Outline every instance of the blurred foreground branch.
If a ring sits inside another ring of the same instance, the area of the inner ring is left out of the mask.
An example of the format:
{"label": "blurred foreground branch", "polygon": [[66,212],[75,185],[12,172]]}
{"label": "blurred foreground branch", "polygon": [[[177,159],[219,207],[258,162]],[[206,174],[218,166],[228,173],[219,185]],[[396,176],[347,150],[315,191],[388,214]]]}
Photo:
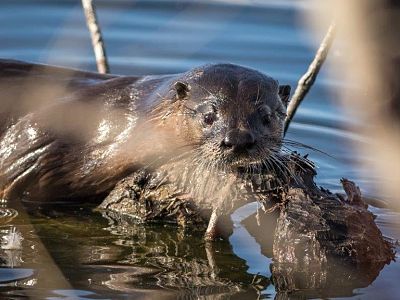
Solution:
{"label": "blurred foreground branch", "polygon": [[326,58],[333,41],[335,34],[336,28],[336,24],[333,22],[330,26],[316,53],[316,54],[307,71],[300,79],[297,86],[295,91],[292,97],[287,110],[287,116],[285,122],[284,134],[286,134],[288,128],[292,119],[296,113],[297,109],[307,94],[314,82],[318,74],[320,69]]}
{"label": "blurred foreground branch", "polygon": [[82,0],[82,4],[84,11],[87,25],[91,35],[92,45],[94,50],[98,72],[104,74],[109,72],[109,67],[106,54],[105,47],[100,28],[98,24],[97,19],[95,8],[92,0]]}

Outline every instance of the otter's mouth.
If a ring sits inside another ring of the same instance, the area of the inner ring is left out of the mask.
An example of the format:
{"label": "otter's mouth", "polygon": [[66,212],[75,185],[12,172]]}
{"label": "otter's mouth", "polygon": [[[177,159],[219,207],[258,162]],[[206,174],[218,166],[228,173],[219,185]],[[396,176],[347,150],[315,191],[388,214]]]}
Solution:
{"label": "otter's mouth", "polygon": [[236,169],[241,168],[245,168],[251,166],[261,166],[266,157],[262,158],[261,158],[258,152],[251,153],[241,152],[239,153],[233,153],[229,155],[226,156],[226,163],[230,165],[231,167]]}

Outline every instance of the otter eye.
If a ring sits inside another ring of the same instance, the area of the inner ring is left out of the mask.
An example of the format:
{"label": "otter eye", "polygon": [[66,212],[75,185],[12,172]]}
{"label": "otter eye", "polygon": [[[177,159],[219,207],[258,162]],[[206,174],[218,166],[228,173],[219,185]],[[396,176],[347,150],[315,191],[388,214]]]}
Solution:
{"label": "otter eye", "polygon": [[213,124],[216,119],[216,117],[215,113],[208,113],[203,115],[203,120],[204,124],[208,125],[209,126]]}
{"label": "otter eye", "polygon": [[265,114],[262,116],[262,120],[265,125],[269,124],[271,121],[271,114]]}
{"label": "otter eye", "polygon": [[278,113],[279,117],[284,118],[286,118],[287,115],[286,112],[282,111],[277,111],[277,115]]}
{"label": "otter eye", "polygon": [[261,106],[258,110],[261,116],[262,121],[264,125],[268,125],[271,121],[272,114],[271,113],[271,109],[267,106]]}

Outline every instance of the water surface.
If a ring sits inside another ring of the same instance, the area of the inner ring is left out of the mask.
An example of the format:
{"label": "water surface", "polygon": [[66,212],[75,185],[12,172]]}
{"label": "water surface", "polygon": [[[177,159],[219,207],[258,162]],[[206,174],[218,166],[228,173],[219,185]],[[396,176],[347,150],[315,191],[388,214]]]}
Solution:
{"label": "water surface", "polygon": [[[241,299],[272,298],[277,294],[269,280],[271,259],[261,254],[259,246],[240,224],[240,220],[255,210],[252,204],[235,214],[236,229],[230,240],[217,242],[211,252],[206,250],[199,234],[164,224],[121,226],[109,219],[84,207],[70,207],[62,213],[55,211],[50,219],[45,214],[27,218],[21,207],[16,207],[22,215],[0,228],[0,234],[7,235],[14,224],[24,238],[22,250],[1,250],[0,295],[18,298],[26,295],[39,298],[57,299],[72,297],[84,299],[167,298],[229,297]],[[214,62],[229,62],[256,68],[293,87],[312,59],[318,42],[301,22],[303,9],[311,9],[306,1],[119,1],[97,1],[99,17],[107,48],[112,73],[134,75],[182,72],[199,65]],[[2,0],[0,4],[0,57],[11,58],[92,70],[96,70],[90,41],[79,1],[68,0],[54,1]],[[367,159],[356,154],[351,147],[353,142],[368,143],[366,139],[349,130],[348,126],[353,120],[338,107],[337,90],[347,87],[345,83],[329,75],[327,64],[306,100],[299,110],[289,130],[288,138],[307,144],[330,154],[334,158],[312,151],[310,157],[319,165],[317,183],[336,192],[341,190],[339,179],[346,176],[359,184],[364,194],[376,196],[373,188],[374,174],[359,171],[358,164]],[[399,263],[392,263],[383,270],[373,284],[344,295],[351,298],[393,298],[398,293]],[[377,216],[376,221],[386,237],[400,239],[398,214],[390,210],[370,207]],[[334,47],[332,55],[340,55],[340,47]]]}

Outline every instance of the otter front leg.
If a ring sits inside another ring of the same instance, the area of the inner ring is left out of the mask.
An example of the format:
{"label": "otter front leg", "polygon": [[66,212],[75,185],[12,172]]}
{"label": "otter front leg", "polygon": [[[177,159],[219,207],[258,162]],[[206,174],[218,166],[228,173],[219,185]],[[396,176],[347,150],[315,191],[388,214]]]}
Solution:
{"label": "otter front leg", "polygon": [[[193,199],[190,194],[183,191],[164,173],[159,171],[155,172],[147,170],[142,170],[132,174],[119,182],[99,207],[100,211],[105,211],[109,216],[112,215],[116,218],[132,219],[141,222],[149,222],[153,221],[172,222],[184,227],[196,224],[196,229],[206,229],[205,240],[210,241],[214,240],[218,237],[227,238],[233,233],[233,224],[230,215],[239,207],[250,201],[245,197],[224,197],[221,195],[217,195],[219,200],[202,202],[197,199]],[[221,193],[225,196],[228,193]],[[212,204],[217,204],[213,208]]]}
{"label": "otter front leg", "polygon": [[217,226],[219,214],[219,210],[218,209],[214,209],[212,212],[208,225],[208,226],[205,233],[204,238],[207,241],[212,241],[216,239],[217,235]]}
{"label": "otter front leg", "polygon": [[251,202],[256,200],[252,198],[244,197],[236,200],[228,210],[224,205],[216,207],[213,209],[209,219],[207,228],[204,237],[205,241],[212,241],[220,237],[226,239],[233,233],[233,222],[231,217],[235,210]]}

